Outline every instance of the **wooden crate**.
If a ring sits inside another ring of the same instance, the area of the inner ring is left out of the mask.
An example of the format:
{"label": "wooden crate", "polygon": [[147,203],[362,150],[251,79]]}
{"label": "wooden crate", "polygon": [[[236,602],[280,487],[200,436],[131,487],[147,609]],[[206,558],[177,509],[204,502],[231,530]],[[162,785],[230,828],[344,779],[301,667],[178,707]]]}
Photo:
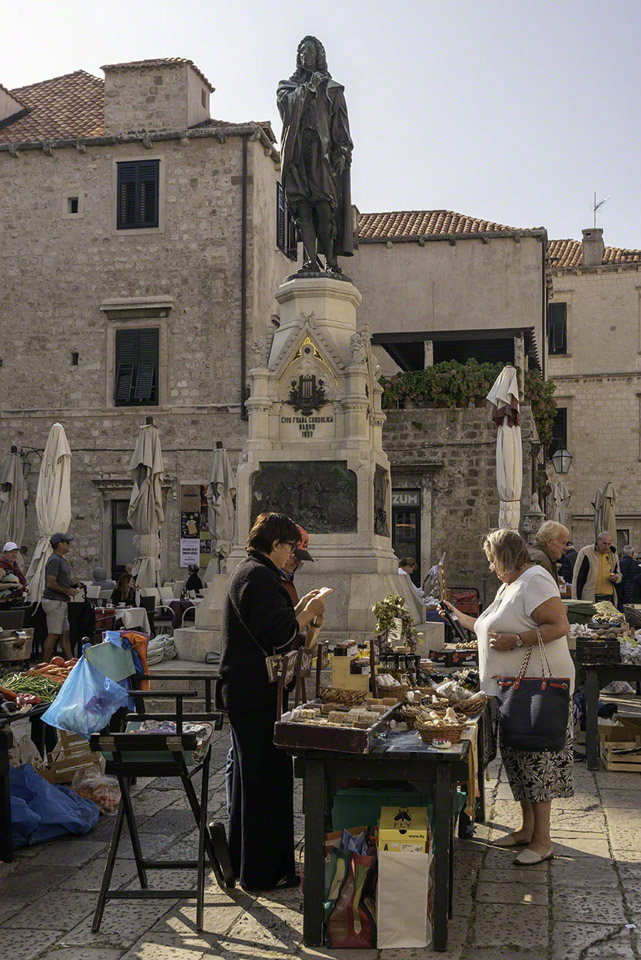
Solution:
{"label": "wooden crate", "polygon": [[90,749],[89,742],[81,736],[61,731],[59,741],[47,757],[47,767],[38,771],[49,783],[57,784],[70,783],[78,770],[94,766],[104,772],[104,760],[101,755]]}
{"label": "wooden crate", "polygon": [[[599,731],[599,746],[600,758],[606,770],[612,771],[641,773],[641,729],[637,724],[623,724],[610,727],[601,727]],[[639,751],[634,753],[622,752],[632,750]]]}

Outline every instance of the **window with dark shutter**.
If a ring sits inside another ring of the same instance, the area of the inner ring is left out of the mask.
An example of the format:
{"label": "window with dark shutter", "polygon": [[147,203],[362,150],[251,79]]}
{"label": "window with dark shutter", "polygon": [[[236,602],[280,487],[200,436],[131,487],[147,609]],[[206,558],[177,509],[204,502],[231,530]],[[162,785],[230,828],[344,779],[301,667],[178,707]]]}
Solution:
{"label": "window with dark shutter", "polygon": [[548,446],[548,460],[552,457],[555,451],[562,448],[567,448],[567,408],[561,407],[557,407],[552,430],[552,438]]}
{"label": "window with dark shutter", "polygon": [[562,302],[548,304],[547,313],[548,352],[550,355],[567,353],[567,303]]}
{"label": "window with dark shutter", "polygon": [[151,161],[131,161],[118,163],[118,186],[117,229],[149,228],[157,227],[159,223],[158,212],[159,202],[159,160]]}
{"label": "window with dark shutter", "polygon": [[159,333],[158,329],[143,329],[141,330],[116,330],[116,355],[114,401],[116,406],[158,405],[158,383]]}
{"label": "window with dark shutter", "polygon": [[297,261],[297,255],[298,231],[294,220],[288,208],[283,188],[281,184],[277,182],[277,192],[276,203],[277,207],[276,216],[276,234],[277,246],[291,261]]}

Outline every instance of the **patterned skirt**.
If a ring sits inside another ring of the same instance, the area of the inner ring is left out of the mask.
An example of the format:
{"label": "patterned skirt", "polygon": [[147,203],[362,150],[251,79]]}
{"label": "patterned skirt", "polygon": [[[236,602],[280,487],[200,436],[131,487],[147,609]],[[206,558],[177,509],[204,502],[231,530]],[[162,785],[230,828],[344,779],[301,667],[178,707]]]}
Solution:
{"label": "patterned skirt", "polygon": [[572,717],[570,717],[564,748],[560,751],[550,751],[532,752],[519,750],[500,744],[500,749],[509,784],[515,800],[537,803],[574,796],[573,778],[574,746]]}

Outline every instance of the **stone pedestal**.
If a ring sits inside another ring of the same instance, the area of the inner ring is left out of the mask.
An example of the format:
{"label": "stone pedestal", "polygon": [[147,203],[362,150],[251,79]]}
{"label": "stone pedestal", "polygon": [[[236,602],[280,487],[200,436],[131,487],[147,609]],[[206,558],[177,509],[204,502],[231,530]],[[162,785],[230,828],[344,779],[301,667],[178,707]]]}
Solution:
{"label": "stone pedestal", "polygon": [[[335,593],[328,599],[323,636],[369,638],[375,623],[371,606],[388,594],[402,594],[417,623],[422,620],[422,609],[405,576],[399,576],[390,537],[391,493],[389,461],[382,447],[381,387],[370,349],[370,334],[365,325],[356,321],[361,295],[352,283],[323,277],[289,279],[276,292],[282,319],[269,350],[260,358],[260,346],[253,351],[256,363],[250,371],[249,434],[237,481],[238,542],[226,562],[230,573],[245,556],[244,544],[255,517],[265,511],[285,512],[304,527],[310,535],[310,551],[316,562],[306,564],[296,573],[296,586],[301,596],[314,587],[331,586]],[[219,648],[220,619],[226,576],[216,576],[197,612],[195,628],[176,631],[176,644],[180,658]]]}

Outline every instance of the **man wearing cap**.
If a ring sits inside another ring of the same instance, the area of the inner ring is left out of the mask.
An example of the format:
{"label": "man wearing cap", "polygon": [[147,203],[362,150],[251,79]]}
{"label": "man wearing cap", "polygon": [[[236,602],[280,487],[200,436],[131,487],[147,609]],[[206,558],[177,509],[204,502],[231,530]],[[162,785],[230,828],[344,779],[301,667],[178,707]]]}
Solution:
{"label": "man wearing cap", "polygon": [[77,584],[73,583],[71,567],[65,558],[69,550],[73,536],[61,533],[54,533],[50,539],[53,553],[47,562],[45,570],[45,584],[42,602],[42,606],[47,618],[47,636],[43,650],[43,660],[50,661],[59,640],[65,659],[72,659],[72,653],[69,637],[68,603],[78,592]]}
{"label": "man wearing cap", "polygon": [[0,609],[6,609],[21,601],[24,595],[28,590],[26,580],[18,565],[17,560],[19,548],[15,542],[10,541],[5,543],[0,558]]}

